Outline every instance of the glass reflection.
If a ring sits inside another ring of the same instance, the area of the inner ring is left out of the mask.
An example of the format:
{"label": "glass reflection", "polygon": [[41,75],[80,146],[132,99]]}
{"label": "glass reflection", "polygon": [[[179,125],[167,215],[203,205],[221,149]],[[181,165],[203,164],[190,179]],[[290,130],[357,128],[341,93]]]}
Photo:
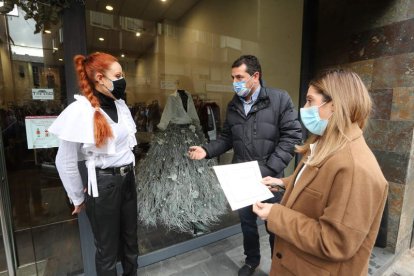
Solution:
{"label": "glass reflection", "polygon": [[[157,125],[164,111],[168,97],[177,90],[184,90],[192,96],[206,139],[214,139],[218,136],[225,117],[227,104],[233,96],[230,74],[232,62],[243,54],[254,54],[261,60],[264,76],[265,85],[279,87],[290,92],[294,102],[298,102],[301,29],[300,21],[303,1],[237,1],[225,2],[217,0],[191,0],[174,2],[169,5],[164,5],[158,2],[144,2],[124,1],[122,5],[113,7],[113,11],[108,11],[102,3],[86,2],[87,40],[88,52],[105,51],[117,56],[124,69],[127,81],[127,102],[137,125],[139,145],[136,149],[137,164],[146,156],[158,130]],[[141,254],[143,254],[238,223],[237,213],[229,211],[217,224],[211,227],[209,231],[201,233],[181,233],[164,229],[163,224],[156,227],[147,227],[141,224],[138,234]],[[230,163],[232,158],[232,151],[220,156],[219,162],[223,164]],[[286,21],[286,11],[290,12],[288,25]],[[148,166],[148,171],[160,169]],[[171,188],[165,184],[165,189]]]}
{"label": "glass reflection", "polygon": [[[117,56],[125,72],[127,83],[127,104],[129,105],[138,130],[137,136],[139,143],[135,151],[138,165],[146,157],[156,134],[159,130],[157,126],[164,110],[168,96],[178,90],[184,90],[190,94],[195,105],[202,129],[207,139],[215,139],[219,133],[225,117],[226,106],[233,96],[230,74],[230,64],[245,51],[261,52],[255,33],[252,37],[239,36],[240,32],[235,28],[223,33],[216,25],[209,29],[207,24],[201,26],[192,23],[219,11],[218,2],[203,11],[199,10],[207,1],[190,1],[186,5],[180,2],[180,8],[170,7],[175,13],[169,13],[161,7],[134,4],[134,16],[124,6],[121,12],[114,13],[106,11],[103,7],[87,2],[87,38],[88,52],[105,51]],[[220,221],[204,231],[195,228],[193,233],[183,233],[167,229],[161,224],[149,227],[140,222],[138,231],[139,247],[141,255],[184,241],[234,225],[239,222],[237,214],[228,210],[227,214],[220,217]],[[232,153],[230,152],[220,158],[220,164],[230,163]],[[244,24],[252,23],[247,31],[259,26],[252,20]],[[148,170],[156,172],[159,168],[148,166]],[[227,18],[229,9],[219,15]],[[253,15],[258,7],[253,4]],[[243,3],[239,8],[245,10]],[[166,189],[173,188],[165,184]],[[160,22],[159,17],[165,17]]]}
{"label": "glass reflection", "polygon": [[35,144],[29,147],[27,136],[37,139],[45,139],[48,135],[43,125],[39,124],[37,128],[33,129],[27,126],[28,119],[37,121],[48,120],[61,112],[65,98],[64,94],[64,67],[59,60],[63,55],[60,33],[60,25],[54,27],[50,34],[33,34],[35,28],[33,20],[24,20],[24,12],[19,10],[18,16],[7,16],[7,24],[11,40],[7,39],[1,41],[13,41],[14,45],[6,44],[0,50],[1,66],[0,86],[4,88],[0,97],[0,112],[2,132],[11,201],[13,224],[19,275],[41,275],[45,274],[58,275],[83,271],[83,266],[80,251],[79,233],[77,219],[71,216],[71,207],[61,183],[54,165],[56,148],[51,147],[37,148]]}

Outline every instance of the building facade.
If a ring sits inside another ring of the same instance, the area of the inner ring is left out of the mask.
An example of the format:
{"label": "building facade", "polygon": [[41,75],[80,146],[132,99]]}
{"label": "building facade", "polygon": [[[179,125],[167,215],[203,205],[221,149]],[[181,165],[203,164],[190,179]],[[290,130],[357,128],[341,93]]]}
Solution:
{"label": "building facade", "polygon": [[[94,252],[93,239],[86,216],[72,217],[70,205],[54,165],[57,143],[47,131],[47,126],[73,99],[78,90],[72,62],[74,55],[102,51],[116,56],[123,68],[127,82],[126,100],[138,129],[137,138],[140,143],[134,150],[138,163],[150,146],[159,116],[149,116],[149,110],[156,105],[161,113],[169,95],[177,90],[184,90],[191,94],[196,106],[214,103],[217,107],[215,114],[216,129],[218,133],[225,117],[226,106],[232,97],[231,63],[242,54],[254,54],[261,60],[265,85],[287,90],[297,106],[299,102],[303,0],[287,1],[230,1],[208,0],[142,1],[125,0],[121,1],[72,1],[59,17],[59,23],[44,28],[35,35],[35,21],[24,19],[24,10],[16,9],[5,15],[0,15],[0,104],[2,137],[1,152],[3,182],[1,187],[2,223],[3,234],[0,249],[0,275],[44,275],[77,274],[94,275]],[[143,266],[198,247],[240,232],[237,213],[229,212],[206,232],[184,233],[170,231],[161,225],[147,227],[139,223],[138,235],[140,256],[138,262]],[[232,157],[230,152],[220,157],[220,163],[229,163]],[[287,170],[293,170],[294,162]]]}
{"label": "building facade", "polygon": [[[309,79],[321,69],[340,66],[353,70],[361,76],[370,92],[375,108],[365,136],[390,184],[387,241],[388,263],[413,246],[414,198],[414,37],[414,2],[409,0],[387,1],[365,1],[247,0],[225,1],[215,0],[91,1],[83,3],[75,1],[59,16],[59,23],[35,35],[35,21],[24,20],[24,12],[18,9],[0,17],[0,125],[2,132],[0,148],[1,165],[0,208],[2,232],[0,246],[0,275],[86,274],[94,276],[94,248],[88,222],[84,214],[77,217],[71,216],[71,207],[54,166],[57,145],[47,141],[44,127],[70,103],[78,92],[72,61],[74,55],[102,51],[116,56],[123,67],[128,84],[126,100],[137,124],[139,145],[135,151],[137,163],[151,144],[156,120],[148,115],[149,106],[157,105],[161,112],[169,95],[178,89],[185,90],[191,94],[195,104],[214,103],[218,106],[216,120],[218,133],[225,117],[226,105],[233,95],[230,74],[232,61],[243,54],[254,54],[260,58],[265,85],[287,90],[297,107],[303,105]],[[151,227],[140,226],[138,232],[140,255],[138,261],[141,267],[240,232],[237,216],[230,211],[206,233],[180,233],[169,231],[161,226]],[[222,164],[228,163],[232,156],[230,151],[219,158]],[[286,173],[290,173],[295,165],[293,161]],[[35,140],[41,144],[30,145]]]}

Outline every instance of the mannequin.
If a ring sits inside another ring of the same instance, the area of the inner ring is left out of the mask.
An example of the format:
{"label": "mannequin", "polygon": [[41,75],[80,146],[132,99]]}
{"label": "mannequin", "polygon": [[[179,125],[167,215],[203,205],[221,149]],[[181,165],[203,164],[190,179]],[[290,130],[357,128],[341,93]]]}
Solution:
{"label": "mannequin", "polygon": [[196,234],[201,231],[206,232],[211,224],[219,220],[219,216],[226,212],[226,200],[214,173],[211,167],[216,164],[215,159],[199,161],[190,160],[186,153],[189,146],[193,144],[204,144],[205,140],[194,105],[191,95],[183,90],[178,90],[169,96],[158,127],[161,131],[156,133],[146,157],[138,164],[137,171],[138,211],[138,217],[145,225],[154,226],[161,224],[171,230],[182,232],[191,232]]}
{"label": "mannequin", "polygon": [[200,123],[192,98],[190,94],[184,90],[178,90],[167,97],[167,102],[161,117],[160,122],[157,126],[160,130],[166,130],[170,123],[179,125],[188,124],[193,124],[198,126]]}
{"label": "mannequin", "polygon": [[185,91],[186,90],[177,90],[178,93],[182,101],[183,107],[186,112],[187,112],[187,108],[188,96]]}

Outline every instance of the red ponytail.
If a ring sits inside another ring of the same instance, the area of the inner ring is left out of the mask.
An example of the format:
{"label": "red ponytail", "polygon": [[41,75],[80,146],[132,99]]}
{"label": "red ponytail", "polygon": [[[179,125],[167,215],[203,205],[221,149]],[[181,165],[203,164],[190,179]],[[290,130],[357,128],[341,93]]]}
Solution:
{"label": "red ponytail", "polygon": [[74,63],[76,72],[78,79],[78,85],[83,94],[90,102],[95,109],[94,116],[94,133],[95,143],[97,147],[100,147],[107,143],[108,139],[113,137],[112,129],[99,108],[100,104],[98,98],[94,94],[95,81],[94,77],[97,72],[103,73],[108,70],[111,64],[117,61],[117,59],[109,54],[96,52],[86,57],[82,55],[76,55],[74,58]]}

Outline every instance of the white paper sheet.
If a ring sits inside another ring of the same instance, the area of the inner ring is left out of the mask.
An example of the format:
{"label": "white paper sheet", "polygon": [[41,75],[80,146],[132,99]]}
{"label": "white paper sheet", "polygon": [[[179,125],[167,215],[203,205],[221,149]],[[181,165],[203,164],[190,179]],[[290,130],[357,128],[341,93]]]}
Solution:
{"label": "white paper sheet", "polygon": [[260,171],[257,161],[253,161],[251,162],[239,163],[235,164],[216,166],[213,167],[226,197],[232,209],[235,210],[251,205],[258,201],[263,201],[274,196],[267,187],[263,184],[261,182],[262,177]]}

